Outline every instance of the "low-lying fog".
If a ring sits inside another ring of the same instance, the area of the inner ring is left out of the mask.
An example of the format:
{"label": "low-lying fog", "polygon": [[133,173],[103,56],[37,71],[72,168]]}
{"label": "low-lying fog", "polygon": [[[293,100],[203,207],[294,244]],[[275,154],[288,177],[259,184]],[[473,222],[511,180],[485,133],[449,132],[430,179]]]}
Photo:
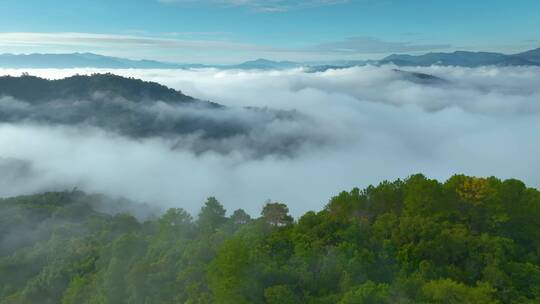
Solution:
{"label": "low-lying fog", "polygon": [[[331,196],[356,186],[362,187],[386,179],[404,178],[411,174],[421,172],[430,177],[444,179],[455,173],[483,176],[492,175],[502,178],[518,178],[535,187],[540,187],[540,68],[514,67],[457,68],[451,67],[407,68],[407,71],[426,73],[438,77],[432,79],[399,72],[392,66],[376,67],[368,66],[314,73],[309,73],[299,69],[283,71],[158,70],[98,70],[94,69],[40,70],[14,70],[0,69],[0,75],[19,75],[23,72],[38,76],[55,79],[73,75],[108,72],[158,82],[200,99],[209,100],[237,109],[248,106],[297,111],[306,118],[298,122],[282,121],[271,122],[263,131],[249,134],[257,139],[249,141],[233,139],[215,144],[228,146],[227,153],[194,151],[188,146],[173,150],[169,140],[160,136],[136,139],[94,127],[50,125],[37,125],[27,121],[0,124],[0,195],[5,196],[76,187],[88,191],[120,196],[165,207],[182,207],[195,214],[207,196],[216,196],[228,210],[243,208],[253,214],[258,214],[264,201],[270,199],[287,203],[294,215],[322,208]],[[269,152],[253,157],[251,145],[280,145],[287,136],[305,136],[305,140],[294,146],[294,153]],[[21,105],[4,96],[0,101],[2,111]]]}

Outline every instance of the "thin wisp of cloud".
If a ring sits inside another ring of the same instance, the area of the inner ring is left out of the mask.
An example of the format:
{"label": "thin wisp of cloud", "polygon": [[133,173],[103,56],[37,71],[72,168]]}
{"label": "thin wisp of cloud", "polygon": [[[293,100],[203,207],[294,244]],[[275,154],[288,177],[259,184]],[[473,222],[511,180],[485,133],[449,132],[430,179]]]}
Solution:
{"label": "thin wisp of cloud", "polygon": [[276,12],[285,12],[290,10],[310,8],[311,7],[325,6],[341,4],[351,2],[351,0],[309,0],[305,1],[295,0],[208,0],[204,1],[182,0],[156,0],[159,2],[165,4],[203,4],[221,7],[225,8],[230,7],[247,7],[258,12],[265,12],[269,13]]}

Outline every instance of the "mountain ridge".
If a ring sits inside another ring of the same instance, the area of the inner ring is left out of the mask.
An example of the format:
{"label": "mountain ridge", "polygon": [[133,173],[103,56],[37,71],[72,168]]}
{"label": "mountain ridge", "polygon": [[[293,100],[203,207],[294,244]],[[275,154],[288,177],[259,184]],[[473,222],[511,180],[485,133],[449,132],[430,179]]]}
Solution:
{"label": "mountain ridge", "polygon": [[144,69],[153,68],[161,68],[165,69],[178,68],[182,68],[181,64],[163,62],[152,60],[135,60],[117,57],[107,56],[87,52],[83,53],[47,54],[42,53],[20,54],[10,54],[8,53],[0,54],[0,66],[11,68],[140,68]]}
{"label": "mountain ridge", "polygon": [[394,64],[400,66],[428,66],[432,65],[453,66],[475,67],[491,65],[502,66],[540,66],[540,48],[510,55],[493,52],[483,52],[457,51],[450,53],[436,52],[432,52],[421,55],[397,54],[390,55],[377,62],[380,64]]}
{"label": "mountain ridge", "polygon": [[[0,96],[7,96],[33,103],[38,102],[46,102],[58,99],[66,98],[85,99],[93,99],[94,92],[113,92],[118,96],[128,100],[140,102],[146,100],[158,100],[169,103],[194,103],[198,100],[179,91],[172,89],[157,83],[145,81],[139,79],[122,77],[109,73],[104,74],[82,75],[76,75],[60,79],[51,80],[25,74],[20,77],[6,76],[0,76]],[[210,103],[215,106],[219,104]]]}
{"label": "mountain ridge", "polygon": [[261,58],[236,64],[214,64],[180,63],[165,62],[153,60],[136,60],[100,55],[92,53],[44,54],[39,53],[27,54],[0,54],[0,67],[5,68],[98,68],[127,69],[131,68],[146,69],[180,69],[203,68],[256,70],[281,70],[295,68],[305,68],[312,71],[322,71],[332,68],[340,68],[356,66],[393,64],[397,66],[428,66],[433,65],[475,67],[491,65],[500,66],[540,66],[540,48],[534,49],[514,54],[506,54],[494,52],[456,51],[448,53],[442,52],[431,52],[419,55],[403,54],[392,54],[379,60],[340,60],[325,62],[308,62],[278,61]]}

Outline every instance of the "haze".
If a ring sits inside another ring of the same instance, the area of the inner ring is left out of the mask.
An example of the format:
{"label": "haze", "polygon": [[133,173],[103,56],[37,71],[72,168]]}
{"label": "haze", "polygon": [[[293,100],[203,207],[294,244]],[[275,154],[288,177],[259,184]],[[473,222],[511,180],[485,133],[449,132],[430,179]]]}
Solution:
{"label": "haze", "polygon": [[[248,152],[254,147],[244,141],[215,142],[210,144],[230,147],[225,153],[210,149],[202,153],[187,146],[172,150],[169,140],[161,136],[135,139],[97,127],[46,125],[26,121],[0,124],[1,168],[5,173],[0,180],[0,196],[7,196],[74,187],[89,191],[124,197],[164,208],[174,206],[195,212],[207,196],[216,196],[228,209],[243,208],[253,214],[258,214],[267,198],[287,203],[294,215],[323,207],[331,196],[339,191],[378,182],[385,179],[404,178],[419,171],[431,177],[445,179],[456,173],[480,176],[497,176],[501,178],[518,178],[535,187],[540,186],[540,174],[538,167],[540,120],[540,67],[493,67],[471,68],[445,67],[410,68],[406,71],[430,74],[443,80],[431,83],[421,82],[397,72],[395,66],[364,66],[309,74],[301,69],[278,71],[254,71],[205,69],[197,70],[114,70],[115,74],[159,82],[194,97],[219,103],[231,108],[232,113],[246,107],[264,107],[280,110],[295,110],[306,119],[291,121],[275,120],[258,133],[258,142],[267,144],[292,135],[303,139],[293,153],[285,154],[273,151],[258,156]],[[77,74],[105,73],[109,70],[87,69],[25,69],[32,75],[55,79]],[[2,103],[3,110],[20,105],[14,100]],[[0,74],[19,75],[24,71],[3,69]]]}

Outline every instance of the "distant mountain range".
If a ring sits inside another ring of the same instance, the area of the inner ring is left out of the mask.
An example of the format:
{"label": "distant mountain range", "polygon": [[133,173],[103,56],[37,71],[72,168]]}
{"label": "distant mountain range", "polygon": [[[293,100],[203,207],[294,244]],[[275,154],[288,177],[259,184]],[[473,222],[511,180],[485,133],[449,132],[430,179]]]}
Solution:
{"label": "distant mountain range", "polygon": [[385,64],[392,63],[399,66],[428,66],[432,65],[451,66],[475,67],[491,65],[502,66],[540,66],[540,48],[521,53],[508,55],[499,53],[485,52],[476,52],[458,51],[451,53],[430,53],[418,56],[408,55],[391,55],[377,62],[380,64]]}
{"label": "distant mountain range", "polygon": [[134,60],[98,55],[90,53],[73,53],[69,54],[23,54],[19,55],[9,54],[0,54],[0,67],[7,68],[80,68],[84,67],[99,68],[133,68],[148,69],[152,68],[161,69],[170,69],[183,68],[183,65],[162,62],[150,60]]}
{"label": "distant mountain range", "polygon": [[244,69],[251,70],[249,69],[271,70],[279,70],[295,68],[305,66],[305,64],[296,62],[286,61],[275,61],[264,59],[256,59],[258,60],[248,61],[237,65],[223,66],[213,66],[218,67],[232,69]]}
{"label": "distant mountain range", "polygon": [[419,55],[393,54],[380,60],[350,61],[336,61],[323,64],[319,63],[312,63],[285,61],[275,61],[264,59],[260,59],[232,65],[214,65],[173,63],[148,60],[134,60],[87,53],[57,54],[30,54],[24,55],[0,54],[0,68],[104,68],[173,69],[207,68],[228,69],[259,70],[281,70],[295,68],[304,68],[310,72],[315,72],[356,66],[393,64],[397,66],[428,66],[435,65],[448,66],[475,67],[491,65],[500,66],[540,66],[540,48],[536,49],[516,54],[507,54],[488,52],[480,52],[458,51],[450,53],[430,53]]}
{"label": "distant mountain range", "polygon": [[282,61],[278,62],[264,59],[260,59],[249,61],[234,65],[222,65],[186,64],[165,62],[150,60],[135,60],[99,55],[91,53],[73,53],[69,54],[22,54],[18,55],[10,54],[0,54],[0,68],[105,68],[120,69],[125,68],[148,69],[178,69],[201,68],[238,69],[243,69],[247,70],[256,69],[269,70],[280,69],[287,69],[305,66],[305,64],[287,61]]}

